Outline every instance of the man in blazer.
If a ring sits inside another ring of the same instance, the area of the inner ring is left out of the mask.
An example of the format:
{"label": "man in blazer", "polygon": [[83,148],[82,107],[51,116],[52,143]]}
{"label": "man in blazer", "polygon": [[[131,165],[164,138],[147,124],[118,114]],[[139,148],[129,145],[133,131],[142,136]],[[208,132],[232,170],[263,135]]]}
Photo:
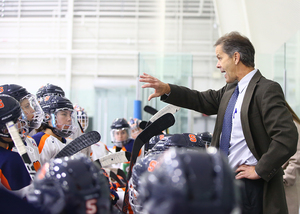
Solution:
{"label": "man in blazer", "polygon": [[229,163],[236,173],[236,178],[243,181],[245,188],[245,193],[242,197],[243,201],[242,208],[242,213],[288,214],[283,183],[283,172],[281,166],[296,152],[298,133],[293,121],[292,116],[286,107],[284,95],[279,84],[273,81],[267,79],[261,75],[260,71],[254,68],[254,58],[255,50],[249,39],[241,35],[237,32],[231,32],[218,39],[215,44],[216,50],[216,56],[218,60],[217,66],[223,74],[225,72],[226,85],[219,90],[209,90],[202,92],[171,84],[164,83],[157,79],[145,73],[140,76],[140,82],[146,82],[141,88],[154,88],[155,92],[149,96],[148,100],[161,96],[162,101],[193,110],[209,115],[217,114],[217,117],[211,145],[219,148],[222,134],[222,128],[223,120],[228,103],[237,85],[238,85],[239,94],[235,106],[234,115],[232,118],[232,131],[230,136],[228,157]]}

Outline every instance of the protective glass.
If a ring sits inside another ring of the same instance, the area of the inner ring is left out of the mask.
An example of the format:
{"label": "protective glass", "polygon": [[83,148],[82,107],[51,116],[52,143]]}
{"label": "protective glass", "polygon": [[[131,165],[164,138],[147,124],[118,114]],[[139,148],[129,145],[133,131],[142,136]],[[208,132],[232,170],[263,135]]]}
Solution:
{"label": "protective glass", "polygon": [[55,111],[54,114],[51,114],[51,122],[52,126],[63,133],[70,135],[75,132],[76,128],[77,118],[77,113],[75,110],[68,108],[60,108]]}
{"label": "protective glass", "polygon": [[44,113],[35,96],[35,95],[32,94],[28,94],[20,100],[20,104],[22,111],[22,117],[23,119],[28,121],[29,128],[33,128],[34,129],[39,128],[42,122],[44,117]]}

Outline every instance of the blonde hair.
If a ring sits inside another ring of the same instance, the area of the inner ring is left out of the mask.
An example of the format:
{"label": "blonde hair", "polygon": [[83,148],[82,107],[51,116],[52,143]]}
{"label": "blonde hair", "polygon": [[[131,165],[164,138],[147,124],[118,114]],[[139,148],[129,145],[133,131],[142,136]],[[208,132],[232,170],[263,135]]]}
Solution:
{"label": "blonde hair", "polygon": [[297,115],[289,105],[286,101],[286,106],[291,113],[294,121],[298,123],[299,124],[300,124],[300,120],[298,116]]}

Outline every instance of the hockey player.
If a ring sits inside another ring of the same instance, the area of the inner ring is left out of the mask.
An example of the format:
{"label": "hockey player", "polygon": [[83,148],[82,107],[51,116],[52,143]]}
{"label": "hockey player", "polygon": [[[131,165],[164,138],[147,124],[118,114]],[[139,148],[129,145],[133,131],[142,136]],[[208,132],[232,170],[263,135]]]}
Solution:
{"label": "hockey player", "polygon": [[0,94],[0,176],[1,186],[3,186],[7,189],[15,193],[20,197],[24,197],[27,188],[31,181],[30,176],[25,166],[23,161],[18,153],[10,151],[8,148],[12,148],[14,144],[8,131],[6,127],[6,123],[12,121],[15,123],[18,128],[19,132],[23,132],[22,126],[24,123],[23,121],[18,119],[21,117],[21,109],[18,101],[12,97],[4,94]]}
{"label": "hockey player", "polygon": [[[69,137],[72,139],[74,139],[79,136],[83,134],[87,129],[89,125],[89,121],[87,113],[87,111],[83,108],[76,104],[73,106],[77,113],[77,116],[78,126],[75,132]],[[110,152],[106,145],[102,142],[100,141],[82,150],[81,153],[82,153],[88,157],[89,157],[94,161],[106,155]]]}
{"label": "hockey player", "polygon": [[[19,85],[13,84],[0,85],[0,94],[6,94],[11,96],[17,100],[20,104],[22,111],[23,131],[22,129],[21,137],[25,145],[28,154],[30,159],[33,164],[36,171],[41,167],[40,160],[39,152],[35,141],[30,135],[34,129],[40,127],[42,121],[44,117],[44,113],[36,99],[34,95],[29,93],[25,88]],[[17,148],[14,146],[11,150],[17,152]]]}
{"label": "hockey player", "polygon": [[27,196],[27,200],[45,213],[54,214],[109,214],[111,210],[110,194],[108,181],[101,170],[88,158],[82,154],[77,156],[53,159],[43,165],[33,182],[33,187]]}
{"label": "hockey player", "polygon": [[[134,141],[131,137],[130,139],[130,126],[126,119],[124,118],[118,118],[114,120],[111,126],[111,138],[114,145],[113,150],[113,152],[126,151],[132,152]],[[124,162],[122,167],[121,167],[126,174],[128,172],[129,162],[125,163]],[[141,150],[139,153],[139,157],[141,154]]]}
{"label": "hockey player", "polygon": [[180,214],[185,213],[194,214],[198,213],[209,214],[223,214],[240,213],[239,204],[239,191],[232,171],[225,157],[214,148],[209,148],[207,152],[204,150],[200,151],[180,150],[177,148],[171,148],[160,157],[160,163],[151,174],[147,172],[142,175],[139,190],[138,202],[142,207],[142,213],[157,214]]}
{"label": "hockey player", "polygon": [[35,96],[27,91],[25,88],[19,85],[15,84],[6,84],[4,85],[0,85],[0,94],[5,94],[9,95],[13,97],[17,100],[19,101],[22,111],[22,118],[28,122],[29,126],[29,131],[28,135],[32,137],[31,131],[40,127],[41,124],[44,117],[44,113],[39,104]]}
{"label": "hockey player", "polygon": [[138,188],[140,184],[140,178],[144,172],[153,172],[156,166],[159,162],[159,158],[161,154],[170,148],[174,147],[179,148],[186,150],[205,150],[205,145],[199,137],[191,133],[185,133],[183,134],[166,135],[164,138],[163,135],[157,135],[149,140],[153,142],[161,137],[163,137],[161,140],[159,140],[151,150],[149,150],[145,157],[141,158],[133,167],[132,172],[132,176],[129,181],[129,201],[134,213],[139,213],[143,208],[138,204],[137,199],[139,192]]}
{"label": "hockey player", "polygon": [[44,214],[36,208],[31,204],[15,195],[9,191],[8,191],[4,188],[0,188],[0,195],[1,200],[0,207],[1,213],[9,214],[7,213],[16,214],[24,213],[33,214]]}
{"label": "hockey player", "polygon": [[76,112],[73,108],[73,104],[67,99],[63,97],[59,96],[46,96],[40,104],[45,114],[45,117],[42,126],[43,131],[40,132],[32,136],[35,140],[37,142],[40,155],[41,164],[43,164],[56,156],[56,155],[65,145],[71,141],[70,139],[66,139],[74,132],[75,126],[77,122]]}
{"label": "hockey player", "polygon": [[141,122],[142,121],[136,118],[131,118],[129,121],[130,126],[131,130],[131,137],[132,139],[136,139],[137,136],[143,131],[139,126],[139,125]]}

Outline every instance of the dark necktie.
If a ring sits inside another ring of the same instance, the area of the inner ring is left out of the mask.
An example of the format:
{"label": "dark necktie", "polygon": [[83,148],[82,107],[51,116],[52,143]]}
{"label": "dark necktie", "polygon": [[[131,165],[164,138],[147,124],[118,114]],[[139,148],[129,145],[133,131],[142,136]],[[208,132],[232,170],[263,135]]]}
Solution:
{"label": "dark necktie", "polygon": [[227,156],[228,155],[230,144],[230,140],[232,128],[232,116],[233,112],[237,99],[239,93],[238,86],[239,85],[237,85],[230,99],[227,107],[225,113],[222,128],[222,133],[220,143],[220,150],[224,152]]}

